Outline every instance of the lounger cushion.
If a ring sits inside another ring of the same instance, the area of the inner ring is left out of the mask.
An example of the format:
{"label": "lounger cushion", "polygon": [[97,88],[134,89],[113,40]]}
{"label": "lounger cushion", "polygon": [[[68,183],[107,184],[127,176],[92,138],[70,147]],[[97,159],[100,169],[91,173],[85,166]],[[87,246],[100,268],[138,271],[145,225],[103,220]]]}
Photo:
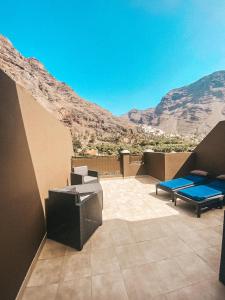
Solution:
{"label": "lounger cushion", "polygon": [[179,194],[196,201],[202,201],[207,199],[208,198],[213,197],[219,195],[225,194],[225,184],[224,180],[217,179],[207,184],[191,187],[184,189],[181,190],[177,193]]}
{"label": "lounger cushion", "polygon": [[191,174],[183,178],[179,178],[163,182],[159,182],[161,183],[159,185],[167,188],[173,190],[183,187],[200,183],[206,180],[206,177],[204,176],[202,176]]}

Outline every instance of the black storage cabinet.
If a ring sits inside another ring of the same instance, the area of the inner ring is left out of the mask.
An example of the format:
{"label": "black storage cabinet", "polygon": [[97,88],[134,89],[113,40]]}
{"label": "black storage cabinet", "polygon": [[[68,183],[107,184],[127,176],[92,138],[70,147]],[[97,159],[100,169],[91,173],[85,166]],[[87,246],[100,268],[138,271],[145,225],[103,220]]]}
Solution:
{"label": "black storage cabinet", "polygon": [[82,250],[84,244],[99,226],[102,225],[102,208],[97,193],[93,193],[85,195],[81,195],[75,192],[68,192],[57,190],[51,190],[49,193],[49,197],[46,203],[47,237],[51,239],[59,242],[74,248],[78,250]]}
{"label": "black storage cabinet", "polygon": [[220,271],[219,278],[221,282],[225,285],[225,211],[224,213],[224,220],[222,240],[222,249],[221,254]]}

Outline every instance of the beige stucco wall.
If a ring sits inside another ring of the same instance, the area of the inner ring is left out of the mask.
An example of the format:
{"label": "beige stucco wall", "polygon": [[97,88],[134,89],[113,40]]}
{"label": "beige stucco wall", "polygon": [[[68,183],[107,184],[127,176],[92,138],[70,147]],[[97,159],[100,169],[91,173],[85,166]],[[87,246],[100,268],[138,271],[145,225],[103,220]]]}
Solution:
{"label": "beige stucco wall", "polygon": [[15,300],[16,296],[38,248],[45,234],[45,223],[43,209],[41,203],[40,195],[25,131],[15,82],[7,76],[4,72],[0,70],[0,167],[0,235],[1,239],[0,256],[0,299]]}
{"label": "beige stucco wall", "polygon": [[71,135],[69,129],[61,123],[50,113],[43,108],[25,89],[18,85],[16,85],[17,91],[26,134],[34,169],[42,203],[44,208],[44,202],[48,195],[48,190],[52,188],[63,187],[69,183],[69,177],[71,166],[71,157],[73,153]]}
{"label": "beige stucco wall", "polygon": [[43,210],[45,199],[48,195],[48,190],[52,188],[65,186],[68,182],[70,171],[70,165],[72,153],[72,140],[70,134],[69,129],[65,127],[40,105],[35,100],[31,95],[18,85],[0,69],[0,139],[1,143],[0,152],[0,220],[1,242],[4,247],[0,247],[0,279],[2,284],[0,290],[0,299],[14,300],[16,296],[45,234],[45,222]]}
{"label": "beige stucco wall", "polygon": [[173,153],[147,152],[144,155],[144,160],[146,167],[147,174],[156,178],[160,180],[167,180],[185,175],[195,168],[195,154],[187,152]]}
{"label": "beige stucco wall", "polygon": [[165,180],[171,179],[177,177],[183,176],[187,174],[192,170],[194,169],[194,164],[195,162],[193,153],[187,152],[179,152],[177,153],[165,153]]}
{"label": "beige stucco wall", "polygon": [[222,121],[217,124],[196,148],[194,151],[196,155],[196,160],[197,168],[202,169],[208,171],[211,175],[216,176],[221,174],[225,174],[225,121]]}

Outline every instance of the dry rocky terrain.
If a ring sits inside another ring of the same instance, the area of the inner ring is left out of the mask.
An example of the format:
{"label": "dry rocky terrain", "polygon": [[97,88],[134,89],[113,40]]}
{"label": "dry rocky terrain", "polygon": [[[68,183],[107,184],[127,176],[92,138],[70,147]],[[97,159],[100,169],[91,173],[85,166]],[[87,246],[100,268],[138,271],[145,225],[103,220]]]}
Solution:
{"label": "dry rocky terrain", "polygon": [[184,136],[197,135],[204,136],[220,121],[225,119],[225,71],[217,71],[217,72],[210,74],[191,84],[180,88],[174,89],[167,93],[156,107],[157,108],[151,108],[144,110],[134,110],[129,111],[125,119],[129,119],[133,124],[146,124],[162,130],[167,133],[179,134]]}
{"label": "dry rocky terrain", "polygon": [[73,136],[78,138],[82,143],[86,143],[96,141],[103,141],[114,142],[116,138],[129,143],[132,141],[133,135],[138,136],[142,135],[142,129],[135,125],[147,125],[154,129],[160,129],[164,132],[170,134],[177,134],[185,136],[192,136],[194,135],[203,137],[215,126],[217,122],[225,119],[225,71],[219,71],[209,75],[189,85],[172,90],[166,94],[155,108],[151,108],[144,110],[133,109],[125,115],[121,117],[117,117],[101,107],[82,98],[77,94],[65,83],[59,81],[51,75],[37,59],[25,57],[15,49],[10,41],[0,34],[0,68],[6,72],[15,82],[21,85],[29,91],[39,103],[52,113],[67,126],[71,128]]}
{"label": "dry rocky terrain", "polygon": [[3,36],[0,35],[0,68],[6,72],[14,81],[28,90],[40,104],[53,114],[67,126],[71,128],[73,135],[79,135],[80,138],[87,138],[93,135],[102,138],[118,134],[126,136],[131,131],[135,129],[135,126],[113,115],[108,111],[95,104],[85,100],[78,95],[65,83],[59,81],[52,76],[36,58],[26,58],[14,48],[11,42]]}

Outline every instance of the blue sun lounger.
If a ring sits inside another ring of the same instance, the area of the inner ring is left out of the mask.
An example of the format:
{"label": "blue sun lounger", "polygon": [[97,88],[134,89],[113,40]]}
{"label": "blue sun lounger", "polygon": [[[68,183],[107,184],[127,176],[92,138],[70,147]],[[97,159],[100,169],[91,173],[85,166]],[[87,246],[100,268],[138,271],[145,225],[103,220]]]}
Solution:
{"label": "blue sun lounger", "polygon": [[185,201],[189,202],[195,205],[197,210],[197,217],[200,217],[202,208],[211,207],[217,207],[222,208],[223,206],[223,201],[225,193],[225,180],[223,179],[215,178],[217,179],[212,180],[208,183],[196,186],[185,188],[174,193],[174,197],[175,205],[177,204],[177,200],[178,198]]}
{"label": "blue sun lounger", "polygon": [[202,184],[208,181],[209,180],[207,171],[206,173],[205,171],[205,175],[200,175],[192,173],[184,177],[166,181],[156,184],[156,196],[158,193],[158,189],[160,189],[170,193],[172,200],[174,200],[174,192],[184,188],[187,187],[196,186],[194,185]]}

